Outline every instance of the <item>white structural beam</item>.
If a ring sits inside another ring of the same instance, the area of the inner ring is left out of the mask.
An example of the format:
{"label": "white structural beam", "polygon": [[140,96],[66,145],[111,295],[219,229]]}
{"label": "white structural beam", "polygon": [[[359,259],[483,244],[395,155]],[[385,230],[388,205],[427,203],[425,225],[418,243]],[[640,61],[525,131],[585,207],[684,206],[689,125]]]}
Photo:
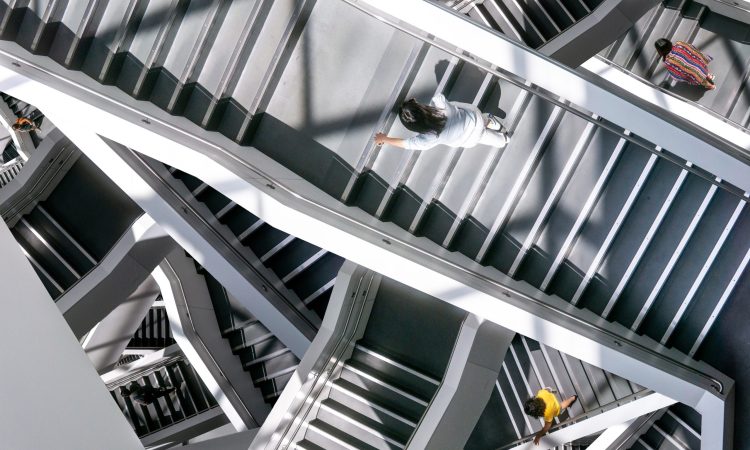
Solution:
{"label": "white structural beam", "polygon": [[134,291],[149,275],[151,271],[175,245],[170,236],[148,215],[144,214],[130,226],[106,255],[103,260],[58,299],[56,303],[76,336],[81,337],[125,301],[128,295]]}
{"label": "white structural beam", "polygon": [[[551,449],[613,427],[619,427],[624,423],[649,413],[669,406],[677,402],[656,392],[646,396],[618,407],[552,432],[541,439],[539,448],[531,441],[512,448],[515,450],[529,450],[541,448]],[[703,448],[719,448],[714,445]]]}
{"label": "white structural beam", "polygon": [[506,353],[516,333],[473,315],[469,315],[462,324],[445,374],[439,387],[412,436],[409,444],[411,448],[432,449],[463,448],[468,440],[489,400],[499,374]]}
{"label": "white structural beam", "polygon": [[[99,166],[160,223],[183,220],[181,212],[166,210],[164,202],[142,176],[122,159],[127,156],[106,145],[94,132],[199,177],[240,206],[281,230],[490,321],[686,404],[713,418],[716,435],[725,435],[722,423],[732,417],[723,403],[731,390],[733,382],[712,368],[607,321],[586,310],[580,310],[559,298],[547,295],[496,270],[478,265],[464,256],[447,250],[426,239],[416,237],[392,224],[375,221],[363,211],[343,205],[266,156],[248,147],[241,147],[222,136],[199,129],[183,118],[176,118],[148,103],[137,103],[115,88],[100,85],[78,73],[66,71],[64,80],[54,72],[62,70],[45,59],[26,54],[19,70],[0,51],[0,89],[40,107]],[[278,324],[278,312],[272,308],[258,312],[269,313],[268,325]],[[174,227],[168,230],[171,235],[197,233],[191,229]],[[79,117],[98,117],[84,129],[80,128]],[[281,326],[280,332],[295,332]]]}
{"label": "white structural beam", "polygon": [[[110,313],[87,334],[82,346],[96,370],[100,373],[108,371],[116,364],[121,356],[159,294],[159,288],[152,277],[148,277]],[[123,292],[115,294],[120,297],[126,293]]]}
{"label": "white structural beam", "polygon": [[610,446],[613,444],[625,434],[631,430],[631,426],[639,419],[634,418],[622,423],[611,426],[604,431],[594,442],[587,447],[587,450],[610,450]]}
{"label": "white structural beam", "polygon": [[544,89],[586,110],[590,111],[712,173],[745,191],[750,191],[750,166],[746,163],[750,157],[750,135],[714,117],[691,111],[689,118],[697,119],[696,126],[709,125],[710,131],[744,152],[744,161],[737,159],[668,120],[656,110],[651,112],[587,80],[574,71],[490,30],[476,25],[466,18],[446,10],[432,3],[419,0],[344,0],[351,4],[371,10],[377,15],[386,15],[436,38],[453,48],[457,48]]}
{"label": "white structural beam", "polygon": [[3,366],[0,387],[0,425],[1,447],[11,449],[48,449],[79,450],[119,449],[126,450],[143,448],[139,440],[115,403],[68,326],[4,222],[0,221],[0,247],[2,254],[0,261],[0,283],[3,287],[2,301],[3,309],[0,319],[0,351]]}
{"label": "white structural beam", "polygon": [[183,249],[176,249],[153,271],[153,276],[160,289],[175,340],[203,382],[212,394],[227,417],[237,431],[246,430],[260,426],[270,411],[270,406],[266,404],[260,391],[248,382],[248,375],[221,335],[204,277],[198,274],[192,260],[185,256]]}

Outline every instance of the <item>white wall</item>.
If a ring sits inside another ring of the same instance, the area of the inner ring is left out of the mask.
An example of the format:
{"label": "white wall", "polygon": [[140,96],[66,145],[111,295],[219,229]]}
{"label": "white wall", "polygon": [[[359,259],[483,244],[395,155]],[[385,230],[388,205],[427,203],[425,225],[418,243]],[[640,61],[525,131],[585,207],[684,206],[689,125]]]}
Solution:
{"label": "white wall", "polygon": [[3,360],[0,375],[0,448],[13,450],[37,449],[84,450],[109,450],[142,448],[140,442],[111,397],[65,321],[17,244],[4,222],[0,222],[0,283],[3,287],[0,318],[0,356]]}

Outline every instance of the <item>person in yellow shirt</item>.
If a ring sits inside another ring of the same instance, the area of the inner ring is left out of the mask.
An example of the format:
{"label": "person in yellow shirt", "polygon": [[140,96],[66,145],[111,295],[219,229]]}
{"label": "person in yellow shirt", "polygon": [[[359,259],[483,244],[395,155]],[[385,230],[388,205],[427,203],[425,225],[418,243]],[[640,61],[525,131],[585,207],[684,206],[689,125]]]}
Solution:
{"label": "person in yellow shirt", "polygon": [[534,417],[543,417],[545,422],[544,427],[534,436],[534,444],[538,446],[540,440],[548,431],[552,425],[555,418],[564,410],[573,404],[577,399],[576,395],[568,398],[561,403],[558,400],[553,390],[549,388],[545,388],[538,391],[536,396],[525,401],[524,406],[525,413]]}

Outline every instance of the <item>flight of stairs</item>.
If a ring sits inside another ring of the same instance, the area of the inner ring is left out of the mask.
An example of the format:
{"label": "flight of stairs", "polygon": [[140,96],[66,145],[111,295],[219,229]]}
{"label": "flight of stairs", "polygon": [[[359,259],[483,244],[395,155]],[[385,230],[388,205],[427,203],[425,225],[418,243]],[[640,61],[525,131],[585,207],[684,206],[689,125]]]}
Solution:
{"label": "flight of stairs", "polygon": [[196,263],[196,271],[205,278],[208,290],[221,333],[231,347],[232,352],[240,359],[244,370],[248,372],[255,387],[260,389],[266,402],[270,404],[274,404],[293,375],[300,360],[262,324],[245,309],[233,301],[222,285],[204,269]]}
{"label": "flight of stairs", "polygon": [[[746,129],[750,126],[750,25],[714,13],[707,7],[691,0],[667,0],[660,3],[647,13],[624,35],[601,52],[600,56],[625,69],[631,73],[686,99],[702,106]],[[709,65],[710,71],[715,74],[717,88],[712,91],[678,82],[668,75],[654,47],[654,42],[661,37],[673,41],[682,41],[690,43],[714,59]]]}
{"label": "flight of stairs", "polygon": [[[183,421],[208,410],[219,406],[213,396],[201,381],[194,369],[185,358],[172,358],[165,363],[136,374],[118,380],[108,386],[111,396],[123,412],[138,436],[141,438]],[[129,385],[134,380],[142,386],[149,385],[155,387],[177,387],[176,391],[148,405],[141,405],[134,402],[130,396],[123,396],[120,387]]]}

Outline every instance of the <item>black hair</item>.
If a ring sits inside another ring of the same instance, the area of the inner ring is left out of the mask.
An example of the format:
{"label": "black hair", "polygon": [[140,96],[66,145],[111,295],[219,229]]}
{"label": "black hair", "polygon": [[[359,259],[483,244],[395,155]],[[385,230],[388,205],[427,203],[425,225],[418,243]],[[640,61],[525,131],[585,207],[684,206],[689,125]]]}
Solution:
{"label": "black hair", "polygon": [[655,46],[658,53],[661,57],[663,61],[672,49],[672,44],[669,40],[664,38],[660,38],[655,41]]}
{"label": "black hair", "polygon": [[535,417],[543,417],[546,405],[543,399],[536,397],[527,399],[524,403],[524,412],[529,415]]}
{"label": "black hair", "polygon": [[434,133],[438,135],[442,132],[446,124],[446,117],[442,110],[432,106],[422,104],[413,99],[409,99],[400,106],[399,117],[404,127],[411,131],[422,134],[429,133]]}

